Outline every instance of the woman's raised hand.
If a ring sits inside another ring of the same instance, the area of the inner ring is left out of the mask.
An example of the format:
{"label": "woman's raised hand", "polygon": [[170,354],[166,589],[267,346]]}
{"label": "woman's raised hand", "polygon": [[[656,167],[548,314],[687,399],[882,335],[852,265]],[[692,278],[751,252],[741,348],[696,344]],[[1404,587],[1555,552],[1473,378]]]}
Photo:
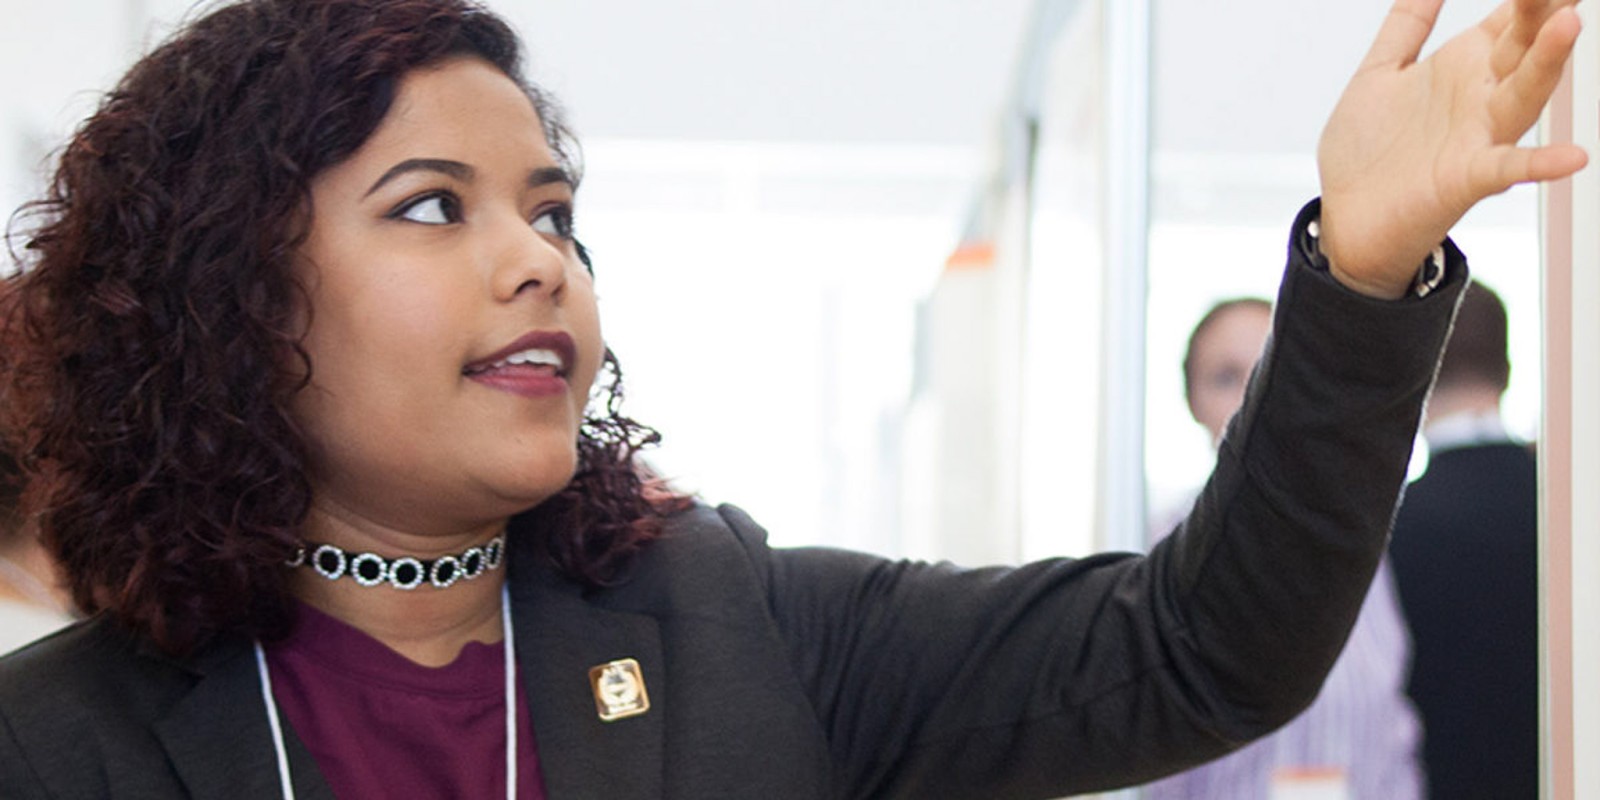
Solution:
{"label": "woman's raised hand", "polygon": [[1586,154],[1573,144],[1520,148],[1517,141],[1532,127],[1558,83],[1581,26],[1574,0],[1507,0],[1478,25],[1457,35],[1425,60],[1417,61],[1444,0],[1396,0],[1372,47],[1340,99],[1323,132],[1318,154],[1323,197],[1320,245],[1336,278],[1352,289],[1372,296],[1396,298],[1404,295],[1424,258],[1476,202],[1522,182],[1560,179],[1585,166]]}

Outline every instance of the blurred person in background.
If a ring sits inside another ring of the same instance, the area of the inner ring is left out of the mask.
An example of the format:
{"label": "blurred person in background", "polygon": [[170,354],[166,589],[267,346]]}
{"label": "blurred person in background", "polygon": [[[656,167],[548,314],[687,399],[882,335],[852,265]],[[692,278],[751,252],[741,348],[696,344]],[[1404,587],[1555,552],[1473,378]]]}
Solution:
{"label": "blurred person in background", "polygon": [[1390,551],[1400,602],[1414,639],[1414,662],[1407,688],[1425,723],[1423,753],[1431,795],[1438,798],[1532,798],[1538,794],[1538,567],[1536,458],[1527,444],[1512,439],[1502,421],[1500,403],[1510,378],[1506,310],[1494,291],[1475,281],[1464,294],[1427,408],[1423,432],[1430,454],[1427,471],[1407,488],[1395,522]]}
{"label": "blurred person in background", "polygon": [[[1264,800],[1318,790],[1349,800],[1412,800],[1423,796],[1417,753],[1420,735],[1418,717],[1403,691],[1410,645],[1394,594],[1389,566],[1382,562],[1348,640],[1311,707],[1276,732],[1218,760],[1147,786],[1143,795],[1148,800]],[[1272,331],[1272,305],[1263,298],[1245,297],[1218,302],[1205,313],[1190,334],[1183,361],[1185,399],[1193,419],[1208,431],[1214,447],[1222,447],[1228,423],[1243,402],[1250,377]],[[1154,516],[1153,539],[1164,538],[1182,517],[1172,513]]]}
{"label": "blurred person in background", "polygon": [[[20,507],[24,483],[23,473],[4,436],[0,436],[0,655],[33,641],[71,622],[70,597],[54,563],[37,537],[37,530],[26,518]],[[11,286],[10,277],[0,277],[0,307],[4,307],[4,299]],[[0,349],[8,346],[0,336]],[[4,395],[0,392],[0,403],[5,403]]]}
{"label": "blurred person in background", "polygon": [[59,581],[56,568],[37,538],[33,527],[24,520],[19,510],[21,483],[20,473],[12,457],[0,448],[0,654],[28,643],[67,624],[72,620],[67,593]]}

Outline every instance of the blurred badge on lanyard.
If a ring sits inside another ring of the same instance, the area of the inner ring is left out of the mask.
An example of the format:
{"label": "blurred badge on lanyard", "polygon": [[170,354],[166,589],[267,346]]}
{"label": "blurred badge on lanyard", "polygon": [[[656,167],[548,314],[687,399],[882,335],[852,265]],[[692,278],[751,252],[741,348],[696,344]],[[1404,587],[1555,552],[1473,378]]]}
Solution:
{"label": "blurred badge on lanyard", "polygon": [[1270,800],[1352,800],[1346,773],[1342,767],[1304,767],[1279,769],[1273,773]]}

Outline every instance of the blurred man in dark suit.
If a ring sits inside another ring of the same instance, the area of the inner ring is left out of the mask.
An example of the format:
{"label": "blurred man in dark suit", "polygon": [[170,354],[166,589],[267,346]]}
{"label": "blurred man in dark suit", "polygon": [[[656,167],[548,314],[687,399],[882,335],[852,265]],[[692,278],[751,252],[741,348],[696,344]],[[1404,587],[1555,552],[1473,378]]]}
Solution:
{"label": "blurred man in dark suit", "polygon": [[1499,405],[1509,377],[1506,310],[1494,292],[1477,283],[1467,289],[1426,412],[1424,431],[1431,455],[1427,472],[1407,489],[1397,516],[1390,555],[1403,609],[1414,638],[1414,664],[1408,689],[1424,720],[1424,764],[1433,798],[1533,798],[1538,793],[1537,505],[1535,459],[1528,445],[1511,440],[1502,422]]}

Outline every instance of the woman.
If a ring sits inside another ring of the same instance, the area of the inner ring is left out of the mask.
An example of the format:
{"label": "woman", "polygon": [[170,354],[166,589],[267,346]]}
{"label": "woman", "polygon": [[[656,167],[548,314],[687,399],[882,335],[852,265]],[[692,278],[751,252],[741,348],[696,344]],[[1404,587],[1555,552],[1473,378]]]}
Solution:
{"label": "woman", "polygon": [[[459,0],[248,0],[200,19],[138,64],[66,149],[8,319],[24,336],[6,365],[46,535],[91,620],[0,662],[0,784],[17,797],[187,796],[730,797],[1045,797],[1147,780],[1221,753],[1287,719],[1308,701],[1338,650],[1380,551],[1424,395],[1466,268],[1459,252],[1437,243],[1472,202],[1515,181],[1557,178],[1583,165],[1576,149],[1514,150],[1551,90],[1578,28],[1567,2],[1521,2],[1413,69],[1432,12],[1395,14],[1331,123],[1323,148],[1325,198],[1297,221],[1275,341],[1209,488],[1182,531],[1147,559],[1119,555],[971,572],[822,550],[775,552],[741,512],[649,499],[632,463],[651,433],[618,414],[615,365],[601,342],[591,279],[571,226],[576,170],[555,108],[518,74],[516,41],[494,16]],[[1466,94],[1430,107],[1430,91]]]}

